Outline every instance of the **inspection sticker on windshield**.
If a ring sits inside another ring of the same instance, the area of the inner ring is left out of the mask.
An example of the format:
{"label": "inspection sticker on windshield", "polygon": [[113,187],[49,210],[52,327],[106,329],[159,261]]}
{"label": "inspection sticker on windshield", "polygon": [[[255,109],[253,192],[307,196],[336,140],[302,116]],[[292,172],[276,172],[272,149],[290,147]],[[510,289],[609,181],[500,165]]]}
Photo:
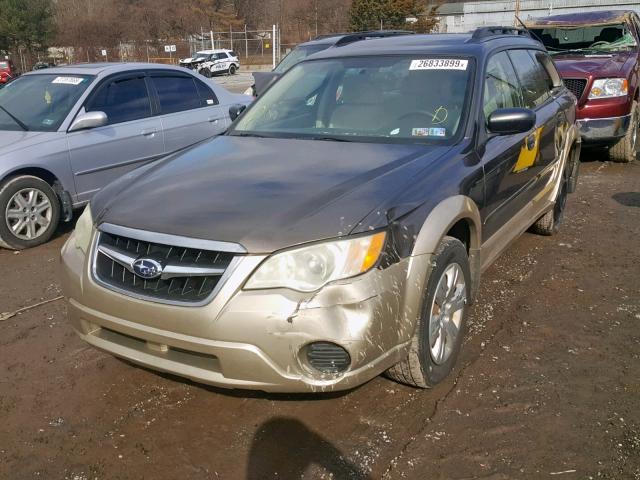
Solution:
{"label": "inspection sticker on windshield", "polygon": [[57,77],[50,83],[55,84],[76,85],[78,85],[84,81],[84,78],[72,77]]}
{"label": "inspection sticker on windshield", "polygon": [[422,137],[433,136],[438,137],[442,137],[446,136],[446,128],[412,128],[412,136]]}
{"label": "inspection sticker on windshield", "polygon": [[458,59],[434,58],[430,59],[411,60],[410,70],[467,70],[468,60]]}

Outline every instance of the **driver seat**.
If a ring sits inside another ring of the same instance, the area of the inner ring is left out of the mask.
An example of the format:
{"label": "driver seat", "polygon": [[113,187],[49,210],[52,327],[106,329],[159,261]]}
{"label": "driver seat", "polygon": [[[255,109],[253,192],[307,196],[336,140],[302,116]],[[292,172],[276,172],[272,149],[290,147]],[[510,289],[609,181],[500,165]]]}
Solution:
{"label": "driver seat", "polygon": [[329,123],[330,128],[360,131],[375,133],[383,127],[384,114],[383,95],[375,86],[365,74],[345,77],[340,97],[341,101],[334,110]]}

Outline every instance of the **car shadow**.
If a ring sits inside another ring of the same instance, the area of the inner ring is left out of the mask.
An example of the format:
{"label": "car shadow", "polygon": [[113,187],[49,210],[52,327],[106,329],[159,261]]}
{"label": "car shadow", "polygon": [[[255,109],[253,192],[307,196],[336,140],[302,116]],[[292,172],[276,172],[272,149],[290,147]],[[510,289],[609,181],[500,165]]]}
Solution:
{"label": "car shadow", "polygon": [[310,429],[297,419],[285,417],[276,417],[267,421],[256,430],[250,447],[246,480],[255,480],[268,478],[291,479],[298,479],[303,478],[309,467],[314,465],[322,468],[329,474],[330,478],[343,479],[371,479],[372,477],[358,466],[349,461],[336,447],[323,437]]}
{"label": "car shadow", "polygon": [[612,197],[615,201],[624,206],[633,207],[640,207],[640,192],[621,192],[613,194]]}

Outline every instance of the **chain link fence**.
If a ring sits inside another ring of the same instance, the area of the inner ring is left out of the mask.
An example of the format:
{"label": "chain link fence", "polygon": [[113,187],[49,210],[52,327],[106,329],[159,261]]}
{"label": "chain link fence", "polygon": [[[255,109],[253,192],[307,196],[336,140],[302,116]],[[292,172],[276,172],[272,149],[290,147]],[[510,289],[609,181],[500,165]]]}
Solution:
{"label": "chain link fence", "polygon": [[243,65],[272,65],[273,61],[279,62],[283,54],[293,46],[288,44],[284,53],[280,45],[280,32],[277,27],[270,30],[203,31],[179,39],[161,40],[152,40],[140,42],[121,42],[118,46],[104,47],[94,47],[82,46],[49,48],[47,54],[37,56],[26,52],[21,52],[19,61],[15,61],[22,71],[30,71],[38,61],[59,65],[81,63],[108,62],[146,62],[178,65],[179,59],[191,57],[197,51],[213,49],[227,49],[235,51]]}

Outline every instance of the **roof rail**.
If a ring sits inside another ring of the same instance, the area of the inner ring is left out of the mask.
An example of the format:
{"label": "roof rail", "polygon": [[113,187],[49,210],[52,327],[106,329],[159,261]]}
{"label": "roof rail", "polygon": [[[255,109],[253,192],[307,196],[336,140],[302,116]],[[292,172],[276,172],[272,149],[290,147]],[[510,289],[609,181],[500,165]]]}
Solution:
{"label": "roof rail", "polygon": [[480,27],[474,30],[472,36],[472,40],[482,40],[493,36],[510,35],[523,36],[532,37],[529,31],[525,29],[507,26],[486,26],[484,27]]}
{"label": "roof rail", "polygon": [[410,35],[415,33],[411,31],[401,30],[380,30],[378,31],[373,31],[357,32],[345,35],[345,36],[336,42],[335,46],[337,47],[346,45],[355,42],[368,39],[377,38],[391,37],[395,36]]}

